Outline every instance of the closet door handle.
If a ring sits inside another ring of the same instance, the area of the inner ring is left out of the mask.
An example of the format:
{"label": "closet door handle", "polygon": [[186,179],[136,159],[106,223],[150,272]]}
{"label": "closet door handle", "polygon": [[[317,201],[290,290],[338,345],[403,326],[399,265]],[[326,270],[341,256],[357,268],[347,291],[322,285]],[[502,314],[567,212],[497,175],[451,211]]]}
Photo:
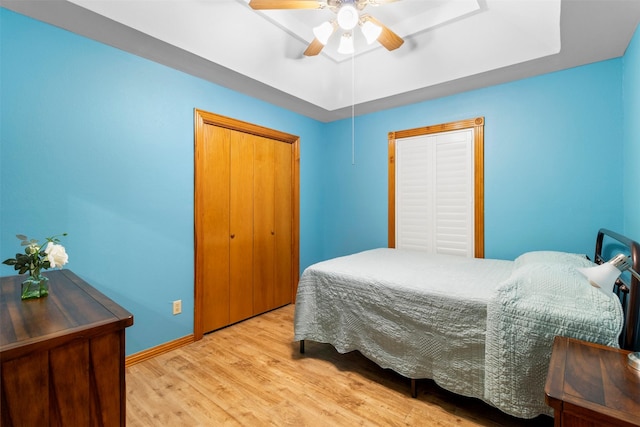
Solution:
{"label": "closet door handle", "polygon": [[271,233],[271,235],[275,235],[275,231],[272,230]]}
{"label": "closet door handle", "polygon": [[235,234],[231,234],[230,237],[232,239],[236,238],[235,237]]}

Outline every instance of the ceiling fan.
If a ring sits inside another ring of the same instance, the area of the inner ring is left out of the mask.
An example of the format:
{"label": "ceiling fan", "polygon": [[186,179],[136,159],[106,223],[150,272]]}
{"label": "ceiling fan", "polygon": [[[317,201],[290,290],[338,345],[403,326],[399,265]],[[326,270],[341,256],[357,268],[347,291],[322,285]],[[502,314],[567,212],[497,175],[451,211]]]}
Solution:
{"label": "ceiling fan", "polygon": [[304,56],[314,56],[319,54],[335,31],[339,29],[343,31],[338,49],[338,53],[349,54],[354,52],[352,30],[358,25],[369,44],[377,41],[390,51],[398,48],[404,43],[403,39],[371,15],[366,14],[360,15],[361,11],[367,6],[378,6],[399,0],[249,0],[249,6],[255,10],[282,9],[323,9],[327,8],[336,14],[336,19],[325,22],[313,29],[314,39],[304,52]]}

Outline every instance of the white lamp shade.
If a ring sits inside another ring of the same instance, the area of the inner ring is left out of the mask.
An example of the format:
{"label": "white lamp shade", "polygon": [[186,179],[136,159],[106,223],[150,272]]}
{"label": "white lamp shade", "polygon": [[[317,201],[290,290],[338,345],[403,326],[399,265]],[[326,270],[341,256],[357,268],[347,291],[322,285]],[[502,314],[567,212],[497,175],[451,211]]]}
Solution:
{"label": "white lamp shade", "polygon": [[577,270],[581,273],[588,279],[592,286],[597,287],[608,295],[610,295],[613,291],[613,287],[617,278],[621,275],[621,271],[613,265],[608,262],[600,265],[588,268],[578,268]]}
{"label": "white lamp shade", "polygon": [[327,21],[318,26],[313,28],[313,33],[317,40],[324,45],[326,45],[330,37],[333,33],[334,29],[334,25],[330,22]]}
{"label": "white lamp shade", "polygon": [[351,34],[347,33],[346,33],[341,37],[339,46],[337,52],[343,54],[350,54],[354,53],[354,47],[353,40]]}
{"label": "white lamp shade", "polygon": [[362,25],[361,29],[363,34],[365,37],[368,44],[371,44],[376,41],[382,32],[382,27],[375,24],[368,20],[366,20]]}
{"label": "white lamp shade", "polygon": [[350,30],[354,28],[357,24],[359,20],[359,16],[358,11],[354,5],[350,4],[345,4],[340,7],[337,13],[337,21],[339,26],[344,30]]}

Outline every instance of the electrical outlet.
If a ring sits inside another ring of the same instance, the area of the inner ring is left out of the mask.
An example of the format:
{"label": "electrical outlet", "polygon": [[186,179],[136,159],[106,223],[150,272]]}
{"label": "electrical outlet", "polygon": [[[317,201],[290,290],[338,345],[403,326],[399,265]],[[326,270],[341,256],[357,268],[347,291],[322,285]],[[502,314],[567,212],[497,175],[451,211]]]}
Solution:
{"label": "electrical outlet", "polygon": [[173,315],[176,315],[181,313],[181,304],[182,306],[181,300],[177,300],[173,301]]}

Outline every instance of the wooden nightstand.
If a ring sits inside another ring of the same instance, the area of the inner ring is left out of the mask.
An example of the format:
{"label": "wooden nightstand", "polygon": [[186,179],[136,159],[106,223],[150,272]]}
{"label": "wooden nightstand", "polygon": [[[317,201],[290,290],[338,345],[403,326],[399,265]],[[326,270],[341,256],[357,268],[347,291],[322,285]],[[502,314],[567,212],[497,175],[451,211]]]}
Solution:
{"label": "wooden nightstand", "polygon": [[640,426],[640,373],[627,365],[627,351],[565,337],[555,337],[545,388],[546,403],[554,409],[555,427],[575,427]]}

